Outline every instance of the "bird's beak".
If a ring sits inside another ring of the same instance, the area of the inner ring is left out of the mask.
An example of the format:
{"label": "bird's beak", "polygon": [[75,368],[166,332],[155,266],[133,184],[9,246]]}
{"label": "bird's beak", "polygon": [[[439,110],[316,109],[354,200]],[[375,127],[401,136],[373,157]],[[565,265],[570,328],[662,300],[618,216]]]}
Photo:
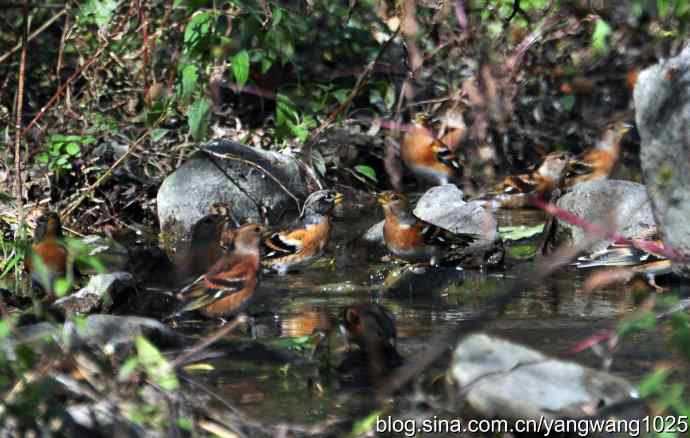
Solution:
{"label": "bird's beak", "polygon": [[342,203],[344,199],[344,195],[341,193],[337,192],[335,195],[334,205],[338,205]]}
{"label": "bird's beak", "polygon": [[380,204],[385,205],[388,201],[387,195],[384,193],[377,193],[376,196],[377,202]]}

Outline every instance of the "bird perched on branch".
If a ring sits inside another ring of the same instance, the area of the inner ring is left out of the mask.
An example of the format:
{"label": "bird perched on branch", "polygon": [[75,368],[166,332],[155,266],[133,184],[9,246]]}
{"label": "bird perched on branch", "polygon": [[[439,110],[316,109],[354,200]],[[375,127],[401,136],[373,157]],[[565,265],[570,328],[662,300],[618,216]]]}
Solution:
{"label": "bird perched on branch", "polygon": [[321,190],[311,194],[306,201],[301,215],[296,224],[287,229],[273,234],[263,242],[265,251],[262,260],[262,265],[274,269],[280,273],[284,273],[292,269],[308,265],[323,254],[329,239],[331,228],[331,217],[334,207],[342,202],[343,195],[332,190]]}
{"label": "bird perched on branch", "polygon": [[554,190],[561,187],[566,169],[572,157],[568,152],[552,152],[544,157],[540,165],[534,170],[528,173],[508,176],[490,192],[482,196],[477,200],[485,201],[486,205],[496,208],[517,208],[529,206],[529,196],[547,196]]}
{"label": "bird perched on branch", "polygon": [[229,229],[223,232],[221,243],[225,251],[219,260],[203,275],[186,287],[179,291],[177,297],[185,303],[175,315],[196,310],[208,317],[226,317],[235,315],[246,309],[253,297],[258,281],[258,271],[260,264],[260,254],[259,247],[263,227],[258,224],[251,223],[242,226],[237,229]]}
{"label": "bird perched on branch", "polygon": [[464,134],[464,129],[452,128],[441,138],[436,138],[432,131],[427,127],[428,117],[425,113],[419,113],[415,118],[411,127],[403,136],[401,143],[401,157],[406,166],[413,172],[418,179],[432,182],[436,184],[444,184],[457,181],[460,177],[462,172],[462,165],[456,154],[450,148],[448,142],[457,143]]}
{"label": "bird perched on branch", "polygon": [[620,152],[620,143],[624,136],[633,126],[622,121],[618,121],[608,126],[600,140],[596,143],[595,147],[584,152],[580,155],[572,159],[568,164],[566,176],[564,182],[564,187],[571,187],[580,182],[591,181],[608,178],[612,171],[618,159]]}
{"label": "bird perched on branch", "polygon": [[61,240],[63,236],[61,223],[59,215],[54,212],[48,212],[38,218],[36,227],[34,233],[33,243],[28,254],[24,258],[25,268],[31,275],[32,280],[41,285],[46,292],[52,295],[53,291],[54,281],[59,278],[66,276],[68,253]]}
{"label": "bird perched on branch", "polygon": [[389,251],[395,256],[406,261],[418,263],[428,263],[432,265],[436,265],[443,260],[451,259],[465,248],[482,237],[474,234],[454,233],[424,221],[415,216],[406,197],[396,192],[387,191],[380,194],[377,199],[384,211],[385,219],[383,231],[385,244]]}

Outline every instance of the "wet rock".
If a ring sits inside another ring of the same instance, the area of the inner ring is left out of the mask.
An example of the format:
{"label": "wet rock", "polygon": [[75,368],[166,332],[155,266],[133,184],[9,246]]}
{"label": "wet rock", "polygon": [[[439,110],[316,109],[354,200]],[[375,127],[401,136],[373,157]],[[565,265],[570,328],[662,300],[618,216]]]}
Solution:
{"label": "wet rock", "polygon": [[115,349],[130,345],[138,335],[142,335],[160,348],[178,347],[184,344],[184,339],[163,323],[149,318],[130,316],[121,316],[102,314],[94,314],[85,318],[85,323],[76,328],[74,322],[68,321],[63,325],[45,322],[18,327],[0,344],[0,351],[10,360],[17,360],[16,348],[20,345],[27,345],[36,351],[41,351],[44,355],[54,351],[59,351],[58,344],[62,345],[67,339],[67,343],[76,342],[81,342],[101,348],[108,345]]}
{"label": "wet rock", "polygon": [[[464,202],[463,197],[463,192],[456,186],[452,184],[447,184],[429,189],[419,200],[414,210],[415,215],[424,220],[433,224],[457,233],[470,233],[482,235],[485,240],[478,241],[473,244],[482,246],[494,241],[498,238],[497,222],[491,212],[483,208],[478,201]],[[365,240],[376,243],[383,243],[383,220],[370,228],[364,235]]]}
{"label": "wet rock", "polygon": [[[631,181],[611,180],[600,180],[577,184],[572,190],[558,199],[557,206],[576,215],[589,223],[605,226],[612,223],[618,233],[626,237],[635,237],[655,226],[655,222],[646,188],[642,185]],[[585,240],[585,233],[582,228],[561,221],[557,222],[556,242],[560,244],[567,243],[579,244]],[[613,241],[603,239],[592,246],[592,251],[606,248]]]}
{"label": "wet rock", "polygon": [[[181,346],[182,338],[166,325],[154,319],[132,316],[121,316],[102,314],[95,314],[87,317],[84,325],[73,331],[80,340],[89,344],[102,346],[109,345],[115,348],[131,344],[137,336],[142,335],[158,347],[163,348]],[[68,322],[65,327],[67,331],[72,323]]]}
{"label": "wet rock", "polygon": [[135,424],[125,421],[118,415],[119,409],[113,409],[113,402],[109,400],[92,403],[85,403],[73,405],[66,407],[67,416],[64,418],[67,422],[65,429],[69,431],[72,436],[104,436],[135,437],[158,436],[151,431],[147,431]]}
{"label": "wet rock", "polygon": [[188,240],[193,226],[198,220],[219,208],[223,208],[240,223],[252,221],[262,222],[265,218],[270,223],[276,223],[290,214],[298,215],[298,206],[293,196],[303,201],[308,192],[305,175],[298,160],[290,155],[260,150],[228,140],[216,140],[206,145],[163,181],[157,196],[158,213],[166,249],[176,248],[180,240]]}
{"label": "wet rock", "polygon": [[[690,48],[686,48],[679,56],[664,61],[641,72],[636,83],[634,94],[637,127],[641,138],[640,155],[643,177],[652,202],[652,207],[664,242],[686,257],[690,257],[690,165],[690,95]],[[690,274],[690,267],[686,265],[685,272]]]}
{"label": "wet rock", "polygon": [[574,363],[548,357],[537,351],[505,340],[484,334],[475,334],[464,339],[454,350],[449,376],[458,384],[463,397],[477,412],[486,417],[500,417],[512,419],[538,419],[542,417],[548,419],[565,417],[578,418],[596,415],[600,410],[620,402],[637,397],[634,387],[624,379]]}
{"label": "wet rock", "polygon": [[[113,272],[126,270],[129,262],[129,255],[127,249],[122,245],[112,239],[96,235],[90,235],[80,239],[79,257],[76,261],[77,267],[80,273],[87,275],[93,275],[98,273],[101,268],[108,272]],[[95,261],[98,265],[94,264]]]}
{"label": "wet rock", "polygon": [[61,309],[68,313],[87,314],[98,310],[103,311],[108,311],[119,294],[134,286],[134,278],[129,272],[114,272],[112,273],[95,275],[91,277],[87,286],[74,293],[54,301],[53,306]]}

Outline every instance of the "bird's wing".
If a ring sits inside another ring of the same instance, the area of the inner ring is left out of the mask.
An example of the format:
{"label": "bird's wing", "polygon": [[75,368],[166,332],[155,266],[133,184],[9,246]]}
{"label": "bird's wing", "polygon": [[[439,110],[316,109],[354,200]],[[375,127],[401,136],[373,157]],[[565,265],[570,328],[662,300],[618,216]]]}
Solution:
{"label": "bird's wing", "polygon": [[178,298],[186,302],[177,313],[182,313],[187,312],[201,308],[228,296],[243,290],[247,286],[247,281],[252,271],[250,266],[245,263],[240,263],[225,271],[217,272],[210,272],[200,277],[183,289],[178,294]]}
{"label": "bird's wing", "polygon": [[432,143],[432,149],[436,156],[438,160],[446,165],[455,169],[459,171],[462,170],[462,165],[459,159],[456,154],[447,147],[443,142],[437,140]]}
{"label": "bird's wing", "polygon": [[594,253],[588,256],[581,257],[573,264],[579,268],[584,268],[608,266],[610,267],[619,266],[631,266],[656,259],[654,255],[640,250],[630,245],[612,245],[605,249]]}
{"label": "bird's wing", "polygon": [[455,233],[427,222],[420,220],[416,225],[419,229],[424,239],[425,243],[429,245],[454,246],[463,248],[468,246],[472,243],[480,238],[481,236],[475,234],[463,233]]}
{"label": "bird's wing", "polygon": [[268,238],[264,242],[266,248],[266,252],[263,258],[266,259],[280,257],[298,252],[302,248],[306,230],[301,228],[290,231],[286,231],[275,233]]}

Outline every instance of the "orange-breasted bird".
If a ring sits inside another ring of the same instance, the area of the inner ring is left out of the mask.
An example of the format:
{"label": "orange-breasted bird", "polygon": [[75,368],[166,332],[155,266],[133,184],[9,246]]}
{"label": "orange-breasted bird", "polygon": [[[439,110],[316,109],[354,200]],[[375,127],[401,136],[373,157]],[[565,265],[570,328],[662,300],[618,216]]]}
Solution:
{"label": "orange-breasted bird", "polygon": [[221,244],[226,250],[219,260],[204,274],[177,294],[178,298],[185,302],[176,315],[195,310],[208,317],[226,317],[235,315],[247,308],[253,297],[258,281],[258,272],[260,264],[260,253],[259,246],[263,229],[260,224],[249,223],[237,229],[228,229],[221,237]]}
{"label": "orange-breasted bird", "polygon": [[52,293],[53,284],[56,279],[65,276],[68,254],[61,241],[63,235],[62,230],[61,222],[58,214],[54,212],[48,212],[38,218],[36,227],[34,233],[33,243],[29,252],[24,259],[25,267],[27,271],[31,274],[32,280],[38,283],[45,289],[48,294]]}
{"label": "orange-breasted bird", "polygon": [[411,127],[404,135],[401,142],[401,157],[406,166],[413,172],[418,179],[438,184],[444,184],[457,181],[461,175],[462,169],[461,162],[445,141],[456,141],[458,130],[449,130],[447,134],[440,139],[436,138],[431,130],[425,126],[428,117],[423,113],[419,113],[415,118]]}
{"label": "orange-breasted bird", "polygon": [[529,173],[508,176],[490,192],[479,198],[492,208],[520,208],[528,205],[530,196],[546,196],[554,190],[561,187],[566,169],[571,159],[571,154],[564,152],[553,152],[546,155],[541,163],[536,169]]}
{"label": "orange-breasted bird", "polygon": [[262,259],[262,265],[274,269],[280,273],[285,273],[289,270],[307,265],[322,255],[328,242],[331,230],[331,216],[334,206],[342,202],[343,195],[332,190],[321,190],[311,194],[305,202],[302,213],[296,224],[286,230],[275,233],[263,242],[266,250]]}
{"label": "orange-breasted bird", "polygon": [[391,191],[381,192],[377,198],[384,211],[385,219],[383,230],[385,244],[389,251],[395,256],[406,261],[418,263],[428,263],[435,265],[459,250],[466,248],[473,242],[479,239],[478,235],[462,233],[455,233],[424,221],[415,216],[407,199],[404,195]]}
{"label": "orange-breasted bird", "polygon": [[[391,369],[402,365],[404,360],[397,351],[396,344],[397,335],[394,315],[381,304],[367,304],[346,306],[342,312],[342,321],[340,327],[341,331],[350,345],[357,345],[365,356],[370,377],[375,379],[382,376]],[[358,361],[352,361],[345,366],[341,364],[341,368],[347,368]]]}
{"label": "orange-breasted bird", "polygon": [[566,175],[564,182],[564,187],[570,187],[580,182],[591,181],[608,178],[614,168],[620,153],[620,143],[624,136],[633,126],[622,121],[618,121],[608,126],[602,137],[592,149],[587,150],[580,155],[574,158],[569,162]]}

